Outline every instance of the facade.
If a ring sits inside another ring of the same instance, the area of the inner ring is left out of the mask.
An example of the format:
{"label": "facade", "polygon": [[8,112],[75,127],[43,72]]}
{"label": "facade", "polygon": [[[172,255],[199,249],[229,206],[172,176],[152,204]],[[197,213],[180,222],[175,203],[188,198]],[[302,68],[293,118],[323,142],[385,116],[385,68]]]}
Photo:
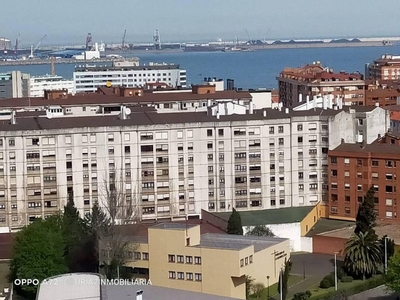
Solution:
{"label": "facade", "polygon": [[[152,284],[158,286],[240,299],[246,299],[246,274],[267,286],[276,283],[279,278],[279,273],[284,264],[285,260],[290,258],[289,240],[276,238],[241,236],[222,234],[200,233],[200,225],[192,225],[169,223],[162,223],[149,228],[147,237],[136,239],[132,236],[132,251],[128,250],[125,268],[141,270],[144,278],[150,280]],[[100,261],[109,261],[108,250],[101,244],[100,249]]]}
{"label": "facade", "polygon": [[371,63],[366,64],[365,73],[366,79],[377,80],[396,80],[400,79],[400,56],[387,54],[380,56],[382,57]]}
{"label": "facade", "polygon": [[30,97],[44,97],[44,90],[60,90],[65,89],[70,92],[72,92],[74,88],[74,84],[73,80],[65,80],[62,76],[52,75],[46,75],[42,76],[38,76],[30,77]]}
{"label": "facade", "polygon": [[381,106],[396,105],[400,96],[400,90],[399,88],[400,82],[396,81],[380,80],[371,80],[366,82],[365,101],[365,105],[377,105]]}
{"label": "facade", "polygon": [[[315,205],[320,201],[327,201],[328,167],[328,150],[339,146],[342,137],[350,143],[364,140],[368,143],[387,131],[389,124],[389,111],[376,107],[360,107],[343,110],[320,109],[304,111],[266,109],[262,110],[244,109],[236,104],[224,103],[209,107],[208,112],[155,112],[146,107],[132,107],[129,112],[121,102],[135,101],[134,97],[129,98],[113,97],[103,98],[96,95],[69,96],[61,92],[48,92],[45,99],[23,99],[1,103],[3,110],[0,145],[0,227],[18,228],[39,217],[48,215],[61,210],[72,192],[76,206],[82,214],[89,212],[93,203],[104,201],[104,184],[111,175],[123,178],[123,191],[127,200],[135,203],[141,220],[170,219],[182,219],[201,215],[201,210],[220,212],[231,211],[234,206],[239,211]],[[153,94],[156,98],[160,95],[165,99],[183,94]],[[197,99],[210,98],[210,93],[193,95]],[[21,108],[25,102],[27,111]],[[58,105],[50,105],[56,101]]]}
{"label": "facade", "polygon": [[29,82],[30,74],[21,73],[20,71],[14,71],[7,73],[0,73],[0,99],[19,98],[25,97],[29,97]]}
{"label": "facade", "polygon": [[3,50],[9,50],[13,47],[11,47],[11,42],[10,40],[3,37],[1,37],[0,40],[0,49]]}
{"label": "facade", "polygon": [[150,83],[165,83],[170,87],[174,88],[179,87],[186,88],[186,71],[179,68],[179,65],[167,64],[153,64],[155,63],[144,66],[126,66],[100,67],[84,66],[75,68],[75,71],[73,76],[74,84],[74,93],[79,93],[96,92],[98,87],[104,87],[109,83],[114,86],[139,87],[144,87]]}
{"label": "facade", "polygon": [[285,68],[277,78],[279,85],[279,100],[286,107],[292,107],[308,97],[311,99],[315,96],[323,96],[331,94],[334,98],[340,97],[345,105],[364,105],[365,91],[363,76],[358,73],[349,74],[344,72],[334,73],[332,69],[323,68],[319,62],[318,62],[299,68]]}
{"label": "facade", "polygon": [[376,192],[375,197],[375,206],[379,220],[390,222],[397,222],[397,216],[399,212],[396,202],[400,192],[397,188],[399,181],[396,172],[396,167],[399,163],[400,159],[400,139],[399,135],[390,133],[373,144],[367,145],[360,145],[344,143],[329,152],[329,217],[333,218],[349,220],[355,220],[359,205],[362,201],[368,189],[373,186]]}

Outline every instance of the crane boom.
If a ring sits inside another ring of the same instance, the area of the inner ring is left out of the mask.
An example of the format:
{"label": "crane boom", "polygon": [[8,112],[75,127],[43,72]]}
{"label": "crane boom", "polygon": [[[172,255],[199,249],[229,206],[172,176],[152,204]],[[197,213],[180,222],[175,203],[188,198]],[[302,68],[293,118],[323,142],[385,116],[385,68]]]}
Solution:
{"label": "crane boom", "polygon": [[126,30],[125,30],[123,35],[122,42],[122,46],[121,46],[124,51],[125,48],[125,42],[126,34]]}
{"label": "crane boom", "polygon": [[33,51],[36,51],[38,49],[42,42],[47,36],[47,34],[45,34],[39,41],[35,47],[34,47]]}

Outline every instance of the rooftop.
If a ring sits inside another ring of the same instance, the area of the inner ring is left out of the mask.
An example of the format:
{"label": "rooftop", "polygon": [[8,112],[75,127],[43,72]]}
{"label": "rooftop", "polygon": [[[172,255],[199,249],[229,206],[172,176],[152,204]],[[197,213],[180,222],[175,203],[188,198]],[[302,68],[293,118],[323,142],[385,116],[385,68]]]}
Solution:
{"label": "rooftop", "polygon": [[321,219],[317,221],[317,222],[306,235],[306,237],[311,237],[315,235],[338,229],[347,228],[350,226],[354,226],[354,222],[349,221],[335,220],[331,219],[321,218]]}
{"label": "rooftop", "polygon": [[396,121],[400,121],[400,111],[393,111],[392,113],[391,111],[390,118],[391,120]]}
{"label": "rooftop", "polygon": [[161,229],[165,229],[180,230],[184,230],[197,226],[197,225],[188,224],[180,223],[169,222],[165,223],[161,223],[150,227],[150,228]]}
{"label": "rooftop", "polygon": [[200,245],[195,247],[208,248],[223,249],[240,250],[254,245],[254,251],[257,252],[283,242],[287,240],[287,239],[272,237],[264,237],[242,236],[238,235],[218,234],[208,234],[201,235]]}
{"label": "rooftop", "polygon": [[10,233],[1,233],[0,236],[0,260],[5,259],[9,259],[11,258],[12,248],[14,240],[14,238],[12,234]]}
{"label": "rooftop", "polygon": [[[276,209],[272,209],[253,211],[239,211],[243,226],[269,225],[270,224],[283,224],[300,222],[310,213],[314,206],[307,206],[303,207],[293,207]],[[231,212],[223,212],[219,213],[211,213],[214,215],[228,221],[231,214]]]}
{"label": "rooftop", "polygon": [[[400,224],[378,224],[375,228],[376,234],[380,237],[385,236],[383,235],[388,235],[389,238],[394,239],[396,245],[400,245]],[[353,232],[354,234],[355,225],[351,226],[347,226],[347,227],[327,232],[321,233],[318,235],[348,239],[352,236]]]}
{"label": "rooftop", "polygon": [[398,145],[392,144],[381,144],[377,143],[369,144],[364,145],[358,144],[343,143],[334,149],[330,151],[329,152],[330,155],[334,155],[338,152],[345,152],[364,153],[373,155],[376,154],[385,154],[400,155],[400,148]]}
{"label": "rooftop", "polygon": [[79,66],[75,68],[75,72],[88,72],[109,71],[121,71],[142,70],[166,70],[179,69],[180,67],[179,65],[169,64],[156,64],[152,65],[130,66],[121,65],[123,66],[89,66],[79,67]]}

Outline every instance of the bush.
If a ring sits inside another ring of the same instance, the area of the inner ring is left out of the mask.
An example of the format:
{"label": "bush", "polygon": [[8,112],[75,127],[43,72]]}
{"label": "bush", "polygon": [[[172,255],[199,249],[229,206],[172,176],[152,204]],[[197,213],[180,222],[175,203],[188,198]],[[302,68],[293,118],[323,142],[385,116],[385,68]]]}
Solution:
{"label": "bush", "polygon": [[345,272],[344,272],[343,268],[339,268],[337,271],[337,276],[340,281],[344,276],[346,276]]}
{"label": "bush", "polygon": [[311,297],[311,293],[308,289],[306,292],[302,292],[294,294],[293,300],[309,300]]}
{"label": "bush", "polygon": [[329,281],[330,282],[330,286],[334,286],[335,284],[335,278],[334,274],[331,274],[326,276],[322,279],[325,279]]}
{"label": "bush", "polygon": [[326,289],[332,286],[330,281],[328,279],[324,278],[320,283],[320,288]]}
{"label": "bush", "polygon": [[353,281],[353,277],[349,276],[344,276],[341,278],[341,282],[345,283],[346,282],[352,282]]}

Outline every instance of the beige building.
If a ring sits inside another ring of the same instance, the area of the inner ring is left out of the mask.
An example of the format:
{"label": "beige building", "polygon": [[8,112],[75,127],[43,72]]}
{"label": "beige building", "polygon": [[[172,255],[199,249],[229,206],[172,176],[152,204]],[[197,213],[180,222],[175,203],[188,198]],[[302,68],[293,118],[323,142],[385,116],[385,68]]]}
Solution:
{"label": "beige building", "polygon": [[[267,287],[268,283],[267,276],[271,285],[278,282],[280,269],[284,266],[285,259],[290,259],[290,244],[288,239],[231,235],[206,233],[201,235],[200,230],[200,225],[189,225],[178,223],[162,223],[149,228],[147,237],[132,240],[136,248],[134,253],[127,252],[128,261],[125,267],[139,270],[143,277],[150,280],[153,285],[241,299],[245,299],[246,289],[245,290],[246,275],[251,276],[257,282],[261,282]],[[107,251],[101,249],[101,261],[107,261]]]}

